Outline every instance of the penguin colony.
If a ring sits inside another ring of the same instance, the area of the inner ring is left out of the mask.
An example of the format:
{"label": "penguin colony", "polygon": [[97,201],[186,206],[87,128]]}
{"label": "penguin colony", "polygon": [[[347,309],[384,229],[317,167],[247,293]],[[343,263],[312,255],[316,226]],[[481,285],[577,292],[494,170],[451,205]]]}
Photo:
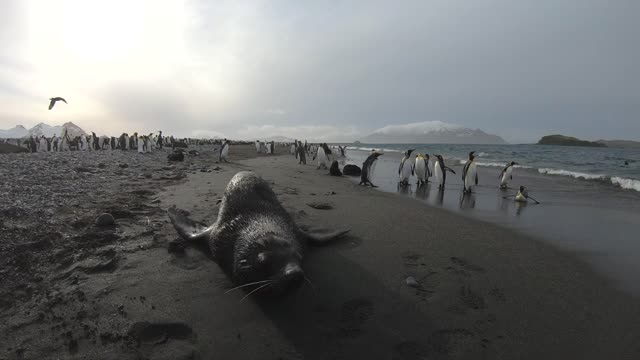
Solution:
{"label": "penguin colony", "polygon": [[[337,160],[332,160],[332,155],[345,158],[347,146],[334,146],[332,150],[326,143],[312,144],[295,140],[292,144],[283,144],[289,148],[290,154],[295,156],[299,164],[306,164],[306,156],[311,155],[313,160],[317,160],[317,169],[328,169],[331,176],[342,176],[343,173],[350,176],[361,176],[360,185],[376,187],[372,181],[378,158],[384,154],[373,149],[360,168],[352,164],[346,164],[341,172]],[[446,165],[443,155],[437,154],[432,155],[419,153],[414,153],[415,149],[409,149],[404,152],[398,168],[398,185],[403,188],[409,186],[411,177],[415,176],[417,185],[419,188],[429,183],[429,179],[434,178],[439,190],[443,191],[446,185],[447,173],[457,175],[456,171]],[[476,158],[476,151],[468,153],[468,159],[464,164],[461,174],[464,195],[473,193],[473,188],[478,185],[479,181]],[[513,169],[517,162],[511,161],[502,170],[499,174],[498,188],[502,190],[509,190],[509,184],[513,177]],[[518,202],[538,201],[532,198],[525,187],[521,186],[517,194],[504,197],[507,198],[513,197]],[[256,141],[256,150],[261,153],[261,141]]]}
{"label": "penguin colony", "polygon": [[63,135],[59,137],[55,134],[50,137],[43,135],[35,137],[16,139],[5,139],[4,142],[26,148],[31,152],[93,151],[106,150],[120,150],[127,151],[132,150],[141,153],[152,152],[157,149],[163,149],[164,147],[177,148],[183,148],[192,145],[224,145],[227,140],[198,139],[186,138],[179,139],[172,136],[166,137],[162,136],[162,131],[145,135],[140,135],[136,132],[131,136],[127,133],[122,133],[119,137],[97,136],[93,131],[88,135],[84,135],[70,136],[65,128]]}

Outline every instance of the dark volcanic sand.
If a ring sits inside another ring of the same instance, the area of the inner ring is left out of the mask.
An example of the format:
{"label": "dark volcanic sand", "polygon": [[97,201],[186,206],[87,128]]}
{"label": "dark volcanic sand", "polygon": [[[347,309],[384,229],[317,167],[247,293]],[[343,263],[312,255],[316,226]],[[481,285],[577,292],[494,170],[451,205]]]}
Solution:
{"label": "dark volcanic sand", "polygon": [[[144,258],[150,249],[162,247],[166,256],[167,243],[176,236],[155,194],[164,187],[185,182],[186,177],[194,173],[223,171],[228,165],[215,163],[217,156],[213,146],[192,148],[200,151],[200,156],[187,155],[184,162],[168,162],[166,158],[171,149],[144,154],[131,151],[114,151],[14,154],[0,154],[0,285],[0,358],[36,359],[73,357],[97,359],[108,358],[137,358],[139,341],[163,342],[166,336],[190,338],[190,330],[187,324],[160,324],[158,329],[145,327],[130,320],[128,314],[141,308],[152,309],[154,299],[152,294],[145,297],[121,288],[131,278],[144,278],[144,274],[129,275],[136,269],[135,259]],[[232,161],[256,155],[254,145],[234,146],[231,151]],[[100,227],[95,224],[96,217],[105,212],[114,215],[116,226]],[[172,353],[167,358],[180,358]]]}
{"label": "dark volcanic sand", "polygon": [[[220,164],[220,171],[201,172],[201,167],[217,167],[209,150],[166,171],[166,154],[55,154],[1,156],[2,195],[1,281],[0,358],[167,359],[640,359],[640,304],[637,299],[615,289],[578,258],[510,230],[431,207],[411,199],[358,186],[349,179],[330,176],[312,161],[300,166],[291,155],[238,160],[255,156],[254,146],[231,147],[231,164]],[[241,290],[226,293],[232,285],[226,276],[206,254],[193,247],[184,248],[166,217],[165,209],[173,205],[190,211],[193,219],[212,224],[218,211],[216,206],[229,179],[240,170],[253,170],[270,182],[280,201],[300,225],[352,229],[348,237],[338,242],[312,250],[305,256],[304,271],[312,283],[276,301],[261,301]],[[116,228],[97,229],[92,222],[105,209],[116,215]],[[32,170],[47,164],[56,170],[53,180],[49,176],[27,179]],[[307,204],[328,204],[332,208],[318,209]],[[151,180],[143,176],[146,171],[153,172]],[[407,277],[416,279],[408,287]],[[120,169],[118,162],[130,164]]]}

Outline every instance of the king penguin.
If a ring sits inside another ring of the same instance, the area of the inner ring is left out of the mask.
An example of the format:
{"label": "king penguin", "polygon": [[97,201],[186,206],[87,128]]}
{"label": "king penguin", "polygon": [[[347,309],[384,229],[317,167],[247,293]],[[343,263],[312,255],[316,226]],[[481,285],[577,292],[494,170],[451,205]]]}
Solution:
{"label": "king penguin", "polygon": [[219,160],[221,162],[228,162],[229,146],[229,141],[225,139],[220,149],[220,153]]}
{"label": "king penguin", "polygon": [[437,158],[434,164],[434,171],[437,183],[439,183],[438,188],[443,190],[445,188],[446,178],[446,172],[449,171],[456,175],[455,171],[445,165],[444,160],[441,155],[433,155]]}
{"label": "king penguin", "polygon": [[519,190],[515,197],[515,201],[520,202],[527,202],[528,196],[528,192],[524,186],[520,186]]}
{"label": "king penguin", "polygon": [[428,163],[429,163],[429,155],[426,153],[426,157],[419,153],[418,153],[415,160],[414,173],[417,178],[417,185],[420,186],[425,184],[428,180],[431,174]]}
{"label": "king penguin", "polygon": [[466,192],[470,193],[473,185],[478,185],[477,165],[475,161],[475,154],[474,156],[475,150],[469,153],[468,161],[464,164],[462,178],[464,187],[462,192]]}
{"label": "king penguin", "polygon": [[399,183],[404,186],[408,185],[411,176],[413,172],[413,166],[412,162],[410,158],[411,154],[415,149],[409,149],[405,151],[404,156],[401,161],[398,171],[399,177]]}
{"label": "king penguin", "polygon": [[361,174],[361,180],[360,185],[365,185],[365,186],[369,185],[373,187],[377,187],[371,182],[377,161],[378,157],[384,154],[375,151],[369,155],[363,164]]}
{"label": "king penguin", "polygon": [[508,187],[508,183],[511,179],[512,181],[512,176],[513,166],[519,163],[512,161],[500,172],[499,178],[501,179],[500,182],[499,189],[507,189]]}

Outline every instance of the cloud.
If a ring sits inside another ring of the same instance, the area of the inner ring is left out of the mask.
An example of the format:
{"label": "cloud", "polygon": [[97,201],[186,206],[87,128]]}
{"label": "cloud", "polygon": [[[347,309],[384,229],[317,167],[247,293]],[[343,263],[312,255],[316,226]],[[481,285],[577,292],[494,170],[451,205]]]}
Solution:
{"label": "cloud", "polygon": [[249,125],[239,130],[236,134],[237,137],[248,140],[261,139],[276,136],[284,136],[290,138],[301,140],[307,140],[313,142],[351,142],[356,140],[363,135],[363,131],[353,127],[341,127],[325,125],[315,126],[288,126],[266,125]]}
{"label": "cloud", "polygon": [[[570,0],[526,1],[494,0],[480,3],[408,0],[399,4],[384,1],[313,3],[306,2],[173,0],[105,1],[82,0],[36,1],[8,0],[0,14],[0,129],[14,126],[18,118],[28,126],[44,121],[53,125],[71,121],[104,133],[163,131],[189,137],[195,129],[233,136],[261,136],[251,130],[267,124],[301,138],[356,137],[361,129],[374,129],[435,119],[529,141],[551,129],[586,138],[640,137],[640,71],[640,48],[636,45],[640,27],[636,18],[640,4],[632,1],[583,0],[578,7]],[[47,98],[61,95],[69,100],[69,107],[46,111]]]}
{"label": "cloud", "polygon": [[462,128],[462,126],[454,124],[437,121],[428,121],[424,122],[396,125],[389,125],[373,131],[377,134],[392,135],[408,135],[425,134],[442,130],[453,130]]}

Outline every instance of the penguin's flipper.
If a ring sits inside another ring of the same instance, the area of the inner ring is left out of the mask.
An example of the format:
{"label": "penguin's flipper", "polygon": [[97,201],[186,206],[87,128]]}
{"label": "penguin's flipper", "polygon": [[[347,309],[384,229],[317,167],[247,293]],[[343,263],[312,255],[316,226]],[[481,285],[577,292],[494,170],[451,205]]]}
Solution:
{"label": "penguin's flipper", "polygon": [[175,207],[172,207],[167,210],[170,219],[179,235],[186,240],[198,242],[206,239],[213,227],[206,227],[205,225],[197,223],[190,219],[181,211]]}
{"label": "penguin's flipper", "polygon": [[449,171],[453,173],[454,174],[456,174],[456,172],[452,169],[448,167],[445,166],[445,171]]}
{"label": "penguin's flipper", "polygon": [[478,176],[476,172],[475,179],[475,185],[478,185]]}

